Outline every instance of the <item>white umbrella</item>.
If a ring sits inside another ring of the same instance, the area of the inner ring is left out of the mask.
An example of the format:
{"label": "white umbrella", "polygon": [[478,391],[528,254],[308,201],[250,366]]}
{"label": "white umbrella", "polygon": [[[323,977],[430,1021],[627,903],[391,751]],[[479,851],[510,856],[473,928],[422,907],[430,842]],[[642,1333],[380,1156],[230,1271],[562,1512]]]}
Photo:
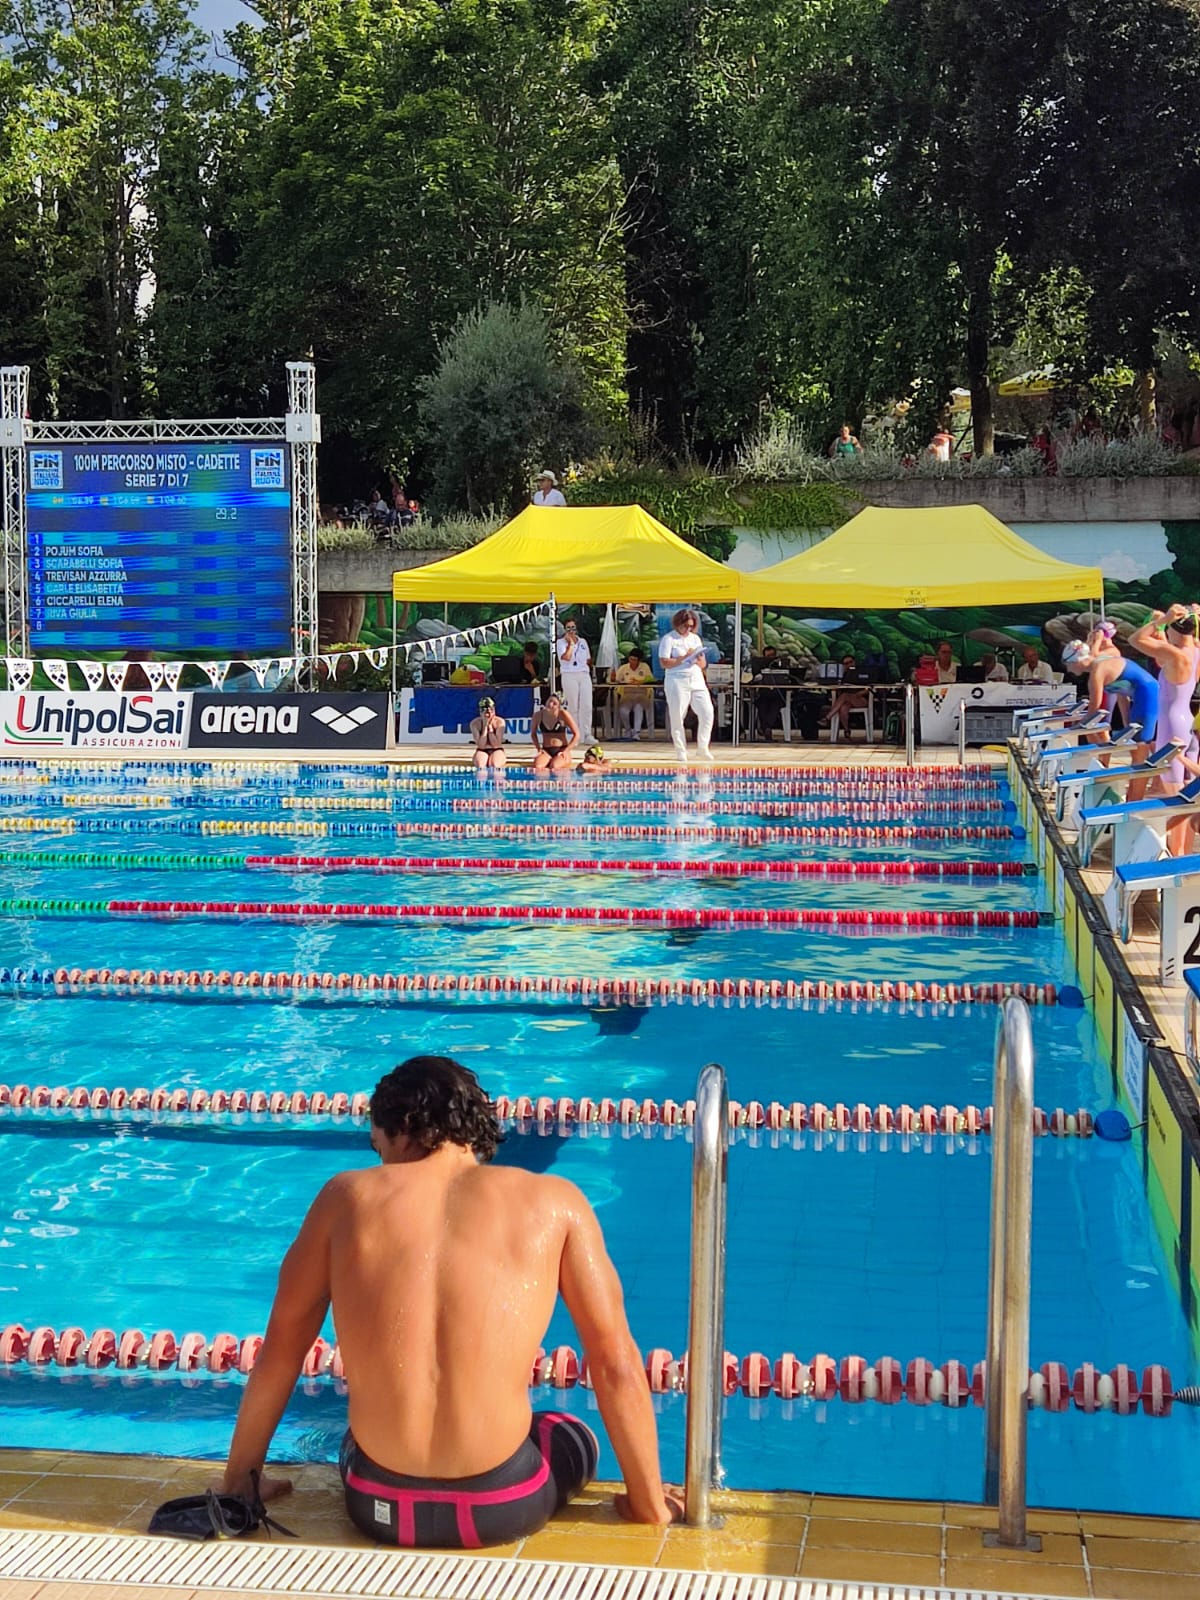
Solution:
{"label": "white umbrella", "polygon": [[617,630],[614,605],[610,604],[606,607],[605,618],[595,662],[597,669],[604,671],[614,670],[620,664]]}

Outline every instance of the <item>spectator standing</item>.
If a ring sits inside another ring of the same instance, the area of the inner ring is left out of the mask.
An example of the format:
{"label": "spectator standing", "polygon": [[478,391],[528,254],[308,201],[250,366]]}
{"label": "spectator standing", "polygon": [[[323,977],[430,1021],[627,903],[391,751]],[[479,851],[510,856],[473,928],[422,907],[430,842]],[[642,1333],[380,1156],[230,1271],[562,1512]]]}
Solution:
{"label": "spectator standing", "polygon": [[848,424],[844,422],[830,447],[828,453],[831,458],[840,460],[853,458],[862,455],[863,451],[861,443]]}
{"label": "spectator standing", "polygon": [[953,445],[953,437],[944,427],[940,427],[933,435],[927,448],[927,454],[933,459],[940,462],[950,462]]}
{"label": "spectator standing", "polygon": [[557,479],[554,473],[544,469],[537,477],[537,486],[532,498],[532,505],[537,506],[566,507],[565,497],[557,486]]}
{"label": "spectator standing", "polygon": [[584,738],[590,740],[593,735],[593,693],[591,671],[591,652],[587,641],[579,635],[576,620],[568,617],[564,623],[564,635],[557,645],[557,653],[560,666],[563,704],[574,720]]}

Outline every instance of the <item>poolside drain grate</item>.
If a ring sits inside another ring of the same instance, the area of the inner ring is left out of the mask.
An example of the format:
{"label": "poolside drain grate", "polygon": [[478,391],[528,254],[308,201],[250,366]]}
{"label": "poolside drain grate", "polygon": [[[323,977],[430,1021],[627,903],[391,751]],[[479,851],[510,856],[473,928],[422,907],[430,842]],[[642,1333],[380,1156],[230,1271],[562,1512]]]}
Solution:
{"label": "poolside drain grate", "polygon": [[1015,1592],[896,1586],[711,1573],[422,1554],[400,1555],[389,1551],[267,1544],[196,1544],[137,1536],[0,1530],[0,1581],[231,1591],[389,1600],[1033,1600]]}

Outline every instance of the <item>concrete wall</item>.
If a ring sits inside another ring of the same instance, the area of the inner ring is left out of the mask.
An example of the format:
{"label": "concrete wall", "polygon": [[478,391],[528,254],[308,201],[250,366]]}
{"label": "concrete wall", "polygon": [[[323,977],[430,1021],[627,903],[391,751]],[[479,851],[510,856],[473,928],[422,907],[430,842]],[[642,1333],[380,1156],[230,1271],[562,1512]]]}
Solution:
{"label": "concrete wall", "polygon": [[1115,478],[1058,478],[938,479],[916,478],[865,483],[856,491],[862,503],[895,508],[913,508],[970,503],[982,504],[1005,523],[1200,521],[1200,475],[1193,477],[1119,479]]}

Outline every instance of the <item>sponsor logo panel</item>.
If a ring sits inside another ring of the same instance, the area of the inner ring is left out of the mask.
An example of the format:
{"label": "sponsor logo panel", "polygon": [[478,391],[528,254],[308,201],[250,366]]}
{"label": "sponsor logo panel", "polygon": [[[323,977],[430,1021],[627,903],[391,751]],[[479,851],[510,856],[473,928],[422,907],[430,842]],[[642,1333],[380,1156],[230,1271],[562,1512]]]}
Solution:
{"label": "sponsor logo panel", "polygon": [[198,693],[194,697],[189,748],[233,748],[381,750],[387,747],[391,697],[386,694],[243,694]]}
{"label": "sponsor logo panel", "polygon": [[181,750],[187,748],[192,696],[185,693],[39,692],[27,691],[0,693],[0,748],[8,751],[99,750]]}

